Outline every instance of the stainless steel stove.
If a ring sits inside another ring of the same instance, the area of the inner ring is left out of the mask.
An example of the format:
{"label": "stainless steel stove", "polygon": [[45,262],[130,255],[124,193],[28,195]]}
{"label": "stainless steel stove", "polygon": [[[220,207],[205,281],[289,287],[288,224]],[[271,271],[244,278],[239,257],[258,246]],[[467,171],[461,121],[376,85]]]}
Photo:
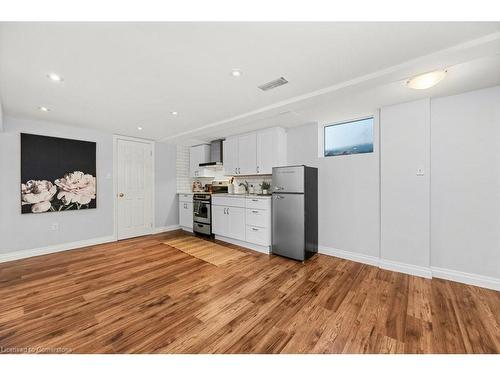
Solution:
{"label": "stainless steel stove", "polygon": [[[193,196],[193,230],[195,233],[212,236],[212,226],[211,203],[211,193],[208,192],[201,193],[195,193]],[[229,183],[226,181],[213,181],[211,185],[211,192],[214,193],[227,193]]]}
{"label": "stainless steel stove", "polygon": [[211,227],[211,195],[208,193],[197,193],[193,195],[193,232],[211,236],[212,232]]}

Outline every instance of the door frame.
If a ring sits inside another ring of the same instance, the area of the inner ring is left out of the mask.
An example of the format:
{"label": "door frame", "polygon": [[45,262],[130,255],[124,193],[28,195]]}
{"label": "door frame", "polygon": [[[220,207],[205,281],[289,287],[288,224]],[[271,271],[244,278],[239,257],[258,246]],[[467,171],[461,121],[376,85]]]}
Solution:
{"label": "door frame", "polygon": [[155,180],[155,142],[151,140],[140,138],[126,136],[114,134],[113,137],[113,207],[113,219],[114,223],[113,228],[113,236],[116,242],[118,239],[118,222],[117,218],[118,212],[117,205],[118,207],[117,170],[117,159],[118,155],[117,146],[118,140],[123,140],[136,142],[150,144],[152,153],[151,160],[151,183],[152,187],[151,192],[151,219],[152,225],[150,231],[143,235],[153,234],[155,229]]}

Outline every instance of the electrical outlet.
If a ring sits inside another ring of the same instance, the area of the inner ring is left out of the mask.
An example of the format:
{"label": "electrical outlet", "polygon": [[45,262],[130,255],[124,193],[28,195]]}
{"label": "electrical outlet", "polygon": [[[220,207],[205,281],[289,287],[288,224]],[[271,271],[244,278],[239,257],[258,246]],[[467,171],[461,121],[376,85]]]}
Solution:
{"label": "electrical outlet", "polygon": [[59,224],[57,223],[52,223],[51,228],[52,231],[58,231],[59,229]]}
{"label": "electrical outlet", "polygon": [[422,168],[418,168],[416,174],[418,176],[424,176],[424,169]]}

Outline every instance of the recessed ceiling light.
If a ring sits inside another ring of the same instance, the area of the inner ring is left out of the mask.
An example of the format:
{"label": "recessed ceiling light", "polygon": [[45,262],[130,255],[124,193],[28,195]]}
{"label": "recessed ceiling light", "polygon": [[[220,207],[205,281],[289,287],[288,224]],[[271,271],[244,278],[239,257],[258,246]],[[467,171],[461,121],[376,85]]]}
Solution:
{"label": "recessed ceiling light", "polygon": [[237,69],[233,69],[231,73],[232,76],[235,77],[240,77],[242,74],[241,70]]}
{"label": "recessed ceiling light", "polygon": [[174,116],[177,116],[178,114],[178,112],[177,111],[173,111],[170,113]]}
{"label": "recessed ceiling light", "polygon": [[57,74],[55,73],[49,73],[48,75],[47,73],[47,78],[48,78],[53,81],[56,82],[62,82],[63,80],[63,78]]}
{"label": "recessed ceiling light", "polygon": [[44,106],[39,106],[38,109],[43,112],[49,112],[50,110],[50,109]]}
{"label": "recessed ceiling light", "polygon": [[435,71],[426,73],[419,75],[407,80],[406,85],[411,88],[421,90],[430,88],[434,86],[438,83],[445,78],[447,71],[445,70],[439,70]]}
{"label": "recessed ceiling light", "polygon": [[136,128],[139,130],[143,130],[143,127],[139,126]]}

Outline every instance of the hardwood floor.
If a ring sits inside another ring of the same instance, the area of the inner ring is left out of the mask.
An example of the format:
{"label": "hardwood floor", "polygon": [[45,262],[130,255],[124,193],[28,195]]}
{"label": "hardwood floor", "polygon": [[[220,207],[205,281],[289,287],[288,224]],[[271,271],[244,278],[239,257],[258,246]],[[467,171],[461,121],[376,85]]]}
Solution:
{"label": "hardwood floor", "polygon": [[23,352],[29,349],[44,352],[101,353],[500,353],[500,292],[437,279],[429,280],[379,269],[375,267],[318,254],[304,264],[283,258],[256,253],[231,245],[226,246],[244,251],[244,256],[218,267],[162,243],[166,240],[186,236],[179,231],[166,234],[139,238],[0,264],[0,352]]}

